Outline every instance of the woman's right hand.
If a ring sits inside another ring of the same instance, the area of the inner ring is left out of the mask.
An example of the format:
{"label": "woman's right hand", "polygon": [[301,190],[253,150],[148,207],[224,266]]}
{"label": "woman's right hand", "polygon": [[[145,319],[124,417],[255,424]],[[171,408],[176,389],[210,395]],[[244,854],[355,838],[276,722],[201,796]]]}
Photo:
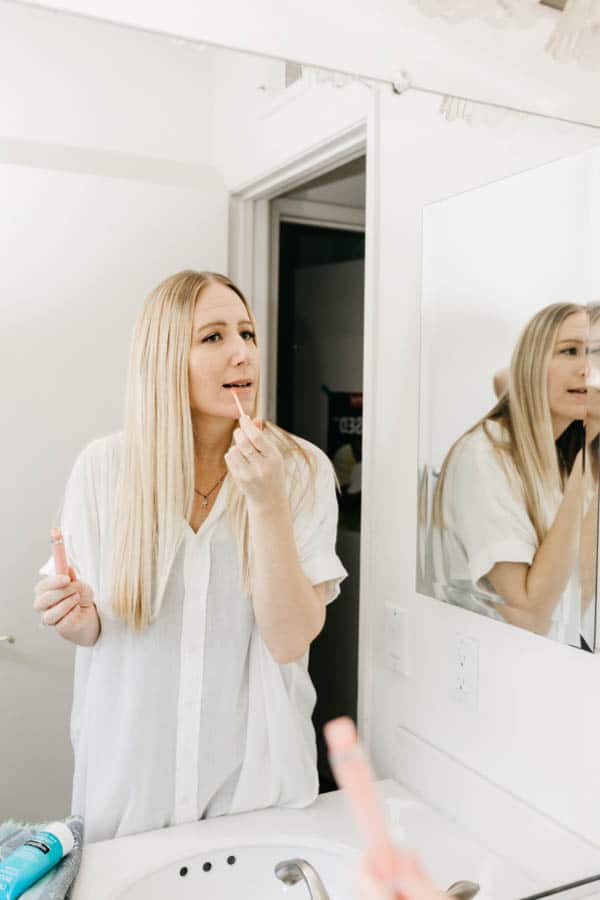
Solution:
{"label": "woman's right hand", "polygon": [[418,859],[413,853],[402,851],[402,858],[404,873],[402,880],[402,887],[400,891],[392,891],[376,879],[364,862],[359,867],[356,878],[359,900],[441,900],[448,895],[437,891]]}
{"label": "woman's right hand", "polygon": [[100,621],[94,599],[92,588],[86,583],[78,579],[74,569],[69,567],[69,576],[55,575],[45,577],[38,582],[34,589],[34,609],[40,613],[42,624],[54,627],[63,638],[82,646],[94,645],[100,633]]}

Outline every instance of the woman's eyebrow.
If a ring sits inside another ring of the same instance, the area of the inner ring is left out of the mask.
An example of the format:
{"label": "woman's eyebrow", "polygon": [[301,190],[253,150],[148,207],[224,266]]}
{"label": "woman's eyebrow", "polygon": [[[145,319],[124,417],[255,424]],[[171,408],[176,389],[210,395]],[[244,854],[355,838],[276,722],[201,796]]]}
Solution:
{"label": "woman's eyebrow", "polygon": [[572,344],[585,344],[589,341],[584,338],[567,338],[565,339],[561,339],[557,344],[563,344],[567,343]]}
{"label": "woman's eyebrow", "polygon": [[[230,323],[223,321],[213,321],[215,322],[206,323],[197,327],[196,334],[207,328],[218,326],[227,327]],[[249,319],[245,319],[238,322],[238,326],[243,325],[252,325]]]}

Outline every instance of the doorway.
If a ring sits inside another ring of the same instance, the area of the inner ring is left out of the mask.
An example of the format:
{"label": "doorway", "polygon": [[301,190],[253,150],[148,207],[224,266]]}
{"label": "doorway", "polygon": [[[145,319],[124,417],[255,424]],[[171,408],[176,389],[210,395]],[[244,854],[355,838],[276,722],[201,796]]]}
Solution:
{"label": "doorway", "polygon": [[[329,766],[322,734],[323,723],[342,714],[357,720],[358,633],[359,610],[363,352],[365,234],[364,229],[365,160],[363,156],[278,199],[278,227],[276,418],[278,425],[318,445],[331,459],[340,483],[337,552],[348,573],[335,602],[328,607],[325,628],[311,646],[309,671],[317,692],[317,702],[313,717],[317,738],[320,793],[338,789]],[[357,224],[362,205],[363,224]]]}

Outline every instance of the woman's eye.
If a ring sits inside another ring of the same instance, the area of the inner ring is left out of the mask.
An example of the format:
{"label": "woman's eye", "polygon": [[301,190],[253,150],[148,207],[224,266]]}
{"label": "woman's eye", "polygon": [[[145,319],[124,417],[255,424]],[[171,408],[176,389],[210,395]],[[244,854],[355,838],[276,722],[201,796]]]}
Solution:
{"label": "woman's eye", "polygon": [[[216,343],[221,341],[222,337],[220,333],[216,332],[205,337],[202,341],[202,343]],[[253,341],[255,338],[255,333],[249,330],[240,333],[244,340],[249,341]]]}
{"label": "woman's eye", "polygon": [[575,347],[567,347],[569,348],[564,348],[559,352],[563,355],[565,355],[572,356],[577,354],[577,348]]}

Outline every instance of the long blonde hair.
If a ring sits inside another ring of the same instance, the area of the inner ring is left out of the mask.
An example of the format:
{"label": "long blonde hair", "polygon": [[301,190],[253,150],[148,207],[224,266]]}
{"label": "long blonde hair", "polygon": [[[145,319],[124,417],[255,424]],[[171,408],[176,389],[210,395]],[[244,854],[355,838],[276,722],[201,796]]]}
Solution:
{"label": "long blonde hair", "polygon": [[[148,296],[136,321],[131,339],[121,454],[113,514],[113,540],[111,566],[111,592],[113,612],[136,630],[144,629],[158,616],[169,574],[193,508],[195,479],[195,445],[190,404],[188,369],[195,308],[203,290],[212,283],[222,284],[235,292],[243,303],[256,334],[254,316],[243,294],[227,277],[217,273],[185,270],[166,279]],[[248,518],[245,497],[232,480],[228,479],[226,500],[228,512],[240,553],[243,590],[251,592],[251,566]],[[292,435],[270,423],[265,423],[265,430],[275,437],[287,463],[291,458],[296,467],[307,464],[310,484],[314,482],[315,464],[313,458]],[[307,498],[292,494],[292,510]],[[291,481],[298,488],[307,480],[294,476]],[[258,389],[252,414],[256,415]]]}
{"label": "long blonde hair", "polygon": [[[526,325],[517,343],[511,359],[509,385],[492,409],[477,422],[452,445],[444,461],[434,495],[432,516],[435,526],[444,527],[443,510],[443,493],[450,459],[463,439],[481,427],[497,452],[504,468],[515,470],[520,480],[527,511],[540,543],[550,527],[565,481],[573,462],[572,455],[579,449],[573,441],[567,454],[560,451],[553,434],[547,386],[549,364],[559,328],[568,316],[587,310],[584,305],[563,302],[549,305],[540,310]],[[500,440],[491,433],[487,423],[497,420],[504,428],[507,440]]]}

